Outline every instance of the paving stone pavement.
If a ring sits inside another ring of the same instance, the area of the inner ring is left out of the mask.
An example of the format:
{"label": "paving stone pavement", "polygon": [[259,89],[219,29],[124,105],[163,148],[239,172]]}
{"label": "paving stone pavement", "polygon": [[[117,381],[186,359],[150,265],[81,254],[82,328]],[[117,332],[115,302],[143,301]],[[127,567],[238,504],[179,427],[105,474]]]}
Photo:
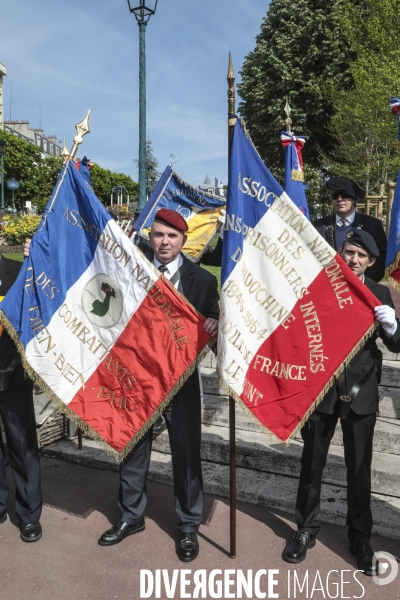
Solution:
{"label": "paving stone pavement", "polygon": [[[354,557],[348,552],[345,527],[323,523],[315,549],[308,551],[307,561],[295,566],[284,562],[281,557],[285,543],[294,533],[293,516],[277,510],[239,501],[237,505],[237,555],[234,560],[229,557],[229,507],[227,499],[206,494],[203,524],[199,532],[200,556],[190,564],[180,562],[175,553],[177,534],[172,487],[149,481],[148,486],[148,503],[146,511],[146,530],[138,535],[131,536],[118,545],[106,548],[98,546],[97,541],[102,532],[120,518],[117,505],[118,476],[116,472],[91,468],[42,457],[42,482],[45,505],[42,516],[43,538],[35,544],[25,544],[20,540],[11,496],[9,509],[10,517],[0,528],[0,600],[136,600],[141,597],[140,570],[149,570],[154,578],[156,570],[165,570],[170,582],[176,569],[177,587],[173,598],[193,597],[195,571],[205,570],[208,578],[212,570],[221,570],[216,575],[216,581],[221,580],[221,594],[216,596],[212,584],[203,597],[236,597],[236,572],[242,570],[247,578],[250,568],[252,580],[259,572],[261,593],[268,597],[268,572],[279,583],[271,590],[282,598],[363,598],[367,600],[395,600],[400,598],[400,574],[388,585],[378,585],[369,577],[357,572]],[[374,550],[390,553],[398,562],[400,555],[400,542],[374,535],[371,540]],[[229,596],[222,583],[225,576],[235,583],[227,590],[233,595]],[[297,584],[294,595],[295,572],[300,585],[304,584],[303,593]],[[167,595],[163,584],[158,597],[165,599]],[[180,584],[185,577],[189,582],[188,586],[182,590]],[[10,473],[7,467],[9,486],[14,491]],[[252,593],[241,597],[257,598],[254,587]],[[155,591],[147,597],[156,598]]]}

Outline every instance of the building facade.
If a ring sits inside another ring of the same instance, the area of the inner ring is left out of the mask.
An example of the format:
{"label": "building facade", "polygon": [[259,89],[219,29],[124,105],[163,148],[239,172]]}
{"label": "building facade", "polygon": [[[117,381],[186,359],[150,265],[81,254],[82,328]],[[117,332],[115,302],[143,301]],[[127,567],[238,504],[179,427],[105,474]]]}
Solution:
{"label": "building facade", "polygon": [[4,130],[28,142],[32,143],[39,148],[40,148],[44,157],[49,156],[61,156],[62,148],[57,141],[57,136],[55,135],[46,136],[41,128],[29,128],[29,122],[25,120],[21,121],[13,120],[4,120]]}

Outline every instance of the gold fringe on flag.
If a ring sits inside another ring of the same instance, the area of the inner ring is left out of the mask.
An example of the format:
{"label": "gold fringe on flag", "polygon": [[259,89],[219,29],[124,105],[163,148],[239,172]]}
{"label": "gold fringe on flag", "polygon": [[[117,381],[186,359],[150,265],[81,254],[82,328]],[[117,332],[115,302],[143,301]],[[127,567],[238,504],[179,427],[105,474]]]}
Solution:
{"label": "gold fringe on flag", "polygon": [[395,289],[400,292],[400,283],[395,280],[391,275],[397,270],[400,268],[400,253],[399,251],[394,262],[385,269],[385,277],[386,277],[389,284]]}
{"label": "gold fringe on flag", "polygon": [[[24,348],[14,328],[3,311],[0,310],[0,321],[14,342],[21,357],[21,362],[25,371],[35,384],[42,389],[53,403],[66,417],[74,422],[83,432],[96,441],[99,445],[107,454],[118,462],[122,462],[138,442],[147,432],[156,420],[162,413],[177,393],[199,365],[205,356],[216,344],[216,339],[212,338],[197,357],[182,375],[148,420],[135,435],[122,451],[118,452],[113,448],[93,429],[66,405],[54,392],[40,376],[31,367],[26,358]],[[198,312],[184,296],[174,288],[166,278],[150,263],[148,263],[158,275],[162,277],[165,283],[173,288],[175,293],[187,304],[194,310]]]}
{"label": "gold fringe on flag", "polygon": [[324,398],[328,391],[336,382],[340,375],[363,346],[368,339],[373,336],[376,328],[379,327],[379,323],[375,322],[369,329],[359,342],[347,357],[343,363],[336,371],[329,381],[322,390],[310,408],[296,427],[286,440],[281,439],[264,425],[260,421],[246,405],[240,397],[221,377],[221,375],[217,368],[217,373],[219,377],[220,384],[227,392],[231,396],[238,402],[245,411],[259,426],[266,433],[284,445],[288,446],[292,440],[297,434]]}

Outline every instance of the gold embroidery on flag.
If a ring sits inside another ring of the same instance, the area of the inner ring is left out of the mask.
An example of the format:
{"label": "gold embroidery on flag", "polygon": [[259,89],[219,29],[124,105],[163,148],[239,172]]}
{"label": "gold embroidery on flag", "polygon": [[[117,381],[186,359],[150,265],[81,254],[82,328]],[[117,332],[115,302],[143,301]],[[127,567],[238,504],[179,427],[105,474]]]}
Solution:
{"label": "gold embroidery on flag", "polygon": [[296,170],[293,169],[291,172],[291,179],[294,181],[299,181],[304,182],[304,173],[300,171]]}

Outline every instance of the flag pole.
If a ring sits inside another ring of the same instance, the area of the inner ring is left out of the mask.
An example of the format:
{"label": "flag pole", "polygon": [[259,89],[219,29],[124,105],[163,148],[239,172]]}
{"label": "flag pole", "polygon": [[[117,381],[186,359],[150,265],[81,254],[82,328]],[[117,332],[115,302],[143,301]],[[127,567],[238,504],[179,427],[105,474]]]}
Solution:
{"label": "flag pole", "polygon": [[[229,395],[229,434],[230,456],[230,558],[236,558],[236,467],[235,444],[235,401],[233,397]],[[227,74],[228,88],[227,92],[228,98],[228,182],[229,180],[229,172],[230,154],[233,137],[234,128],[237,118],[235,114],[235,87],[234,89],[235,76],[232,63],[231,52],[229,52],[228,75]]]}
{"label": "flag pole", "polygon": [[[83,141],[83,136],[90,132],[89,123],[89,119],[92,109],[90,108],[82,121],[75,125],[77,133],[73,139],[74,144],[69,152],[66,143],[65,136],[64,139],[64,146],[61,155],[64,160],[64,164],[68,161],[73,161],[74,158],[79,146]],[[78,427],[76,431],[77,436],[78,440],[78,449],[82,451],[82,430]],[[68,436],[73,429],[73,425],[72,421],[68,419]]]}

